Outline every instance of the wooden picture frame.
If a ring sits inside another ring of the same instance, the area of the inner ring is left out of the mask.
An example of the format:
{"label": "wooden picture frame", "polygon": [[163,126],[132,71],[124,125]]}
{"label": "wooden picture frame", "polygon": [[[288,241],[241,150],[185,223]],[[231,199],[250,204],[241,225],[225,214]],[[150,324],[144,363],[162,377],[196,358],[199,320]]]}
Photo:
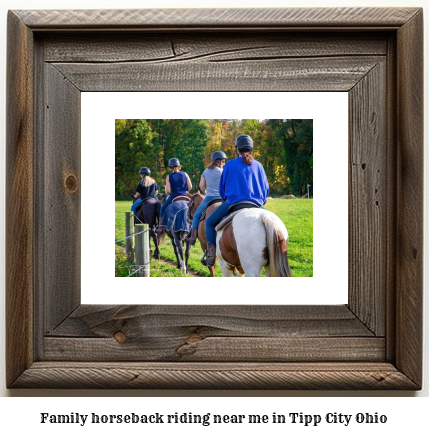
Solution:
{"label": "wooden picture frame", "polygon": [[[300,8],[296,9],[258,9],[30,11],[9,11],[8,19],[7,90],[6,274],[7,356],[7,387],[15,388],[312,389],[420,389],[422,385],[423,171],[423,11],[418,8]],[[347,91],[349,95],[349,304],[332,306],[89,306],[80,304],[80,93],[86,91]]]}

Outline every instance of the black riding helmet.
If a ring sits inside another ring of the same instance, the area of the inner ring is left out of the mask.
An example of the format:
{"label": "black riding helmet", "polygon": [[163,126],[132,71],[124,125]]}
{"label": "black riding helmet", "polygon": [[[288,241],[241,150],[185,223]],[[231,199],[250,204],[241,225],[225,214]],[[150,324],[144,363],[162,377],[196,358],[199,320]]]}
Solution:
{"label": "black riding helmet", "polygon": [[227,157],[226,154],[222,151],[214,151],[211,156],[211,160],[212,162],[216,160],[217,159],[225,159],[226,161]]}
{"label": "black riding helmet", "polygon": [[139,174],[144,174],[148,176],[150,176],[151,172],[149,168],[145,167],[142,167],[139,172]]}
{"label": "black riding helmet", "polygon": [[253,150],[253,141],[251,137],[245,134],[241,134],[243,135],[240,135],[236,138],[235,147],[239,152],[249,152]]}
{"label": "black riding helmet", "polygon": [[171,158],[168,163],[168,167],[173,168],[179,166],[180,166],[180,161],[176,158]]}

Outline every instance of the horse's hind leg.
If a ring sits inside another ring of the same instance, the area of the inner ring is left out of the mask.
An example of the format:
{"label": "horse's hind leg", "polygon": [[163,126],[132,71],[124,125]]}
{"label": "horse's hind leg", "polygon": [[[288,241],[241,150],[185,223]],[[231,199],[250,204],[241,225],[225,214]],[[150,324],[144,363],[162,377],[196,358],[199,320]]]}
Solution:
{"label": "horse's hind leg", "polygon": [[185,273],[184,255],[182,242],[180,236],[177,231],[173,233],[174,237],[174,244],[177,250],[176,254],[178,262],[178,269],[181,269],[183,273],[184,271]]}
{"label": "horse's hind leg", "polygon": [[213,266],[208,266],[209,271],[210,273],[210,277],[215,277],[214,271],[215,269],[215,265]]}
{"label": "horse's hind leg", "polygon": [[160,254],[158,240],[157,236],[153,228],[150,231],[150,235],[152,238],[154,243],[155,249],[155,251],[153,255],[154,259],[158,259],[160,258]]}
{"label": "horse's hind leg", "polygon": [[179,253],[178,247],[177,247],[175,242],[173,239],[172,242],[177,263],[176,268],[179,269],[181,268]]}
{"label": "horse's hind leg", "polygon": [[189,270],[188,269],[188,262],[190,254],[191,246],[189,243],[186,243],[185,258],[185,273],[187,274]]}
{"label": "horse's hind leg", "polygon": [[244,277],[247,275],[243,272],[241,272],[238,268],[235,272],[235,277]]}
{"label": "horse's hind leg", "polygon": [[234,277],[235,268],[231,267],[228,263],[223,260],[221,256],[218,255],[217,259],[218,259],[220,267],[225,278],[226,277]]}

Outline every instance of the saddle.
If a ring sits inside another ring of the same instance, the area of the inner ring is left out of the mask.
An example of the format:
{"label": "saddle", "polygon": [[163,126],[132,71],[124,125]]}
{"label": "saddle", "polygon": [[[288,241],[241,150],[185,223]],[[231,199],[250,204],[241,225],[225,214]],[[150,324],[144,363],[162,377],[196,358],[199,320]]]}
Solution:
{"label": "saddle", "polygon": [[159,201],[152,197],[148,197],[144,199],[140,205],[136,208],[136,212],[141,209],[145,202],[147,202],[149,200]]}
{"label": "saddle", "polygon": [[200,217],[199,222],[204,221],[206,217],[206,212],[209,207],[213,204],[220,202],[223,202],[223,200],[221,197],[217,197],[209,201],[209,202],[206,207],[203,211]]}
{"label": "saddle", "polygon": [[223,218],[222,219],[215,228],[217,232],[221,230],[231,223],[235,215],[239,213],[242,209],[253,208],[257,208],[261,207],[257,204],[253,202],[249,201],[242,201],[234,204],[230,206],[228,210],[228,214]]}
{"label": "saddle", "polygon": [[172,201],[172,203],[173,203],[177,201],[185,201],[189,202],[190,200],[190,198],[186,196],[179,196],[175,197]]}
{"label": "saddle", "polygon": [[261,207],[257,204],[251,201],[240,201],[230,206],[228,210],[228,213],[230,213],[241,210],[247,208],[257,208]]}

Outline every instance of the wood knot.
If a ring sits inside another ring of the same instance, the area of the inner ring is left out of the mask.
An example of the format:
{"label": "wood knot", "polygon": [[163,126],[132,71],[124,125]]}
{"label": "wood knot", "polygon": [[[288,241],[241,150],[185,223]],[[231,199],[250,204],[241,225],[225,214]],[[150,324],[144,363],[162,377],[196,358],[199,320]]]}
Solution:
{"label": "wood knot", "polygon": [[189,345],[201,341],[203,338],[199,335],[195,333],[191,333],[189,337],[187,338],[185,343]]}
{"label": "wood knot", "polygon": [[127,342],[128,338],[126,334],[125,333],[121,331],[117,331],[114,335],[114,339],[119,343],[123,343]]}
{"label": "wood knot", "polygon": [[70,174],[66,176],[65,181],[65,187],[68,193],[73,193],[77,191],[78,187],[78,182],[76,176],[72,174]]}

